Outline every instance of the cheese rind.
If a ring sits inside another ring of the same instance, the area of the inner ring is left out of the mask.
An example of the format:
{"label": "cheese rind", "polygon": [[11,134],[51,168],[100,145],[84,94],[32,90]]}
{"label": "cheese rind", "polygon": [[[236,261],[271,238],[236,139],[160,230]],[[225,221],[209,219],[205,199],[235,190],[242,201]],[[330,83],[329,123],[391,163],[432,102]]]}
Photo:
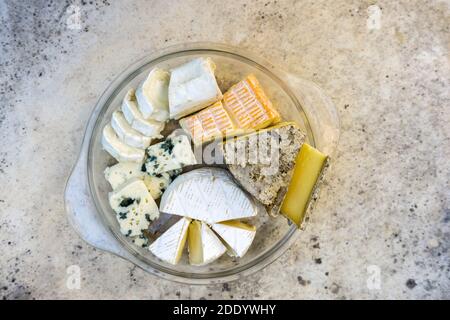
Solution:
{"label": "cheese rind", "polygon": [[145,164],[147,172],[152,175],[155,175],[160,173],[182,168],[186,166],[197,164],[196,159],[191,147],[189,140],[186,136],[182,135],[181,136],[169,137],[163,142],[151,146],[146,150],[147,156]]}
{"label": "cheese rind", "polygon": [[252,243],[256,234],[256,228],[254,227],[239,221],[230,221],[211,225],[212,229],[221,237],[228,246],[230,252],[232,256],[242,257],[246,254]]}
{"label": "cheese rind", "polygon": [[144,119],[143,115],[139,110],[135,95],[135,89],[130,89],[127,93],[122,103],[121,109],[125,118],[132,128],[144,135],[153,138],[163,138],[160,134],[164,127],[164,122],[160,122],[155,120],[149,119]]}
{"label": "cheese rind", "polygon": [[210,224],[230,220],[252,217],[258,213],[255,205],[245,192],[235,183],[230,175],[226,170],[215,168],[200,168],[178,176],[162,196],[160,206],[160,210],[165,213],[188,217],[194,219],[203,221]]}
{"label": "cheese rind", "polygon": [[166,262],[174,265],[178,263],[182,255],[183,250],[187,238],[189,223],[190,225],[191,220],[187,218],[182,218],[165,232],[149,246],[149,250],[157,257],[162,260]]}
{"label": "cheese rind", "polygon": [[145,154],[144,150],[130,146],[121,141],[114,131],[114,130],[109,123],[103,128],[102,143],[103,149],[105,150],[118,161],[141,162],[142,164]]}
{"label": "cheese rind", "polygon": [[139,108],[145,120],[146,119],[152,119],[158,121],[166,121],[169,119],[168,98],[168,87],[170,76],[168,72],[159,68],[154,68],[149,74],[147,78],[139,85],[135,93]]}
{"label": "cheese rind", "polygon": [[196,58],[178,67],[171,70],[171,76],[169,86],[169,106],[171,119],[177,119],[200,110],[214,102],[222,98],[222,94],[217,84],[214,74],[215,66],[210,58]]}
{"label": "cheese rind", "polygon": [[302,147],[297,157],[293,175],[285,198],[282,205],[281,210],[282,213],[299,227],[300,227],[309,204],[311,196],[316,186],[327,158],[327,156],[316,149],[305,143]]}
{"label": "cheese rind", "polygon": [[130,180],[124,185],[109,194],[109,202],[111,207],[116,213],[116,218],[119,223],[121,232],[125,235],[130,237],[142,235],[142,230],[147,229],[151,221],[159,217],[159,210],[154,200],[151,196],[142,180],[135,178]]}
{"label": "cheese rind", "polygon": [[107,167],[104,172],[105,178],[110,184],[113,190],[117,189],[118,187],[122,185],[127,181],[133,178],[140,178],[145,174],[141,170],[142,164],[134,162],[120,162],[110,167]]}
{"label": "cheese rind", "polygon": [[150,145],[151,139],[150,137],[145,136],[137,131],[138,130],[133,129],[126,119],[121,111],[115,111],[112,115],[111,121],[111,125],[119,138],[126,144],[133,147],[145,149]]}
{"label": "cheese rind", "polygon": [[193,220],[189,227],[188,241],[189,259],[190,264],[199,266],[208,264],[214,261],[224,254],[227,250],[220,240],[208,226],[203,222]]}

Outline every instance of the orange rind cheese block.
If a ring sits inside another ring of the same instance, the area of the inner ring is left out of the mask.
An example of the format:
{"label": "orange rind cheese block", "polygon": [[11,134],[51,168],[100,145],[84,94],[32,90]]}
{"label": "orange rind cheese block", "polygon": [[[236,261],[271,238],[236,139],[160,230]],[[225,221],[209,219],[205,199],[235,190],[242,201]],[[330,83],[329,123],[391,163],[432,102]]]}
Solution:
{"label": "orange rind cheese block", "polygon": [[251,74],[244,79],[230,88],[223,96],[223,100],[215,103],[209,107],[193,115],[180,120],[181,127],[190,134],[193,140],[196,145],[210,141],[215,139],[244,133],[264,128],[272,124],[275,124],[281,121],[281,117],[264,92],[255,76]]}

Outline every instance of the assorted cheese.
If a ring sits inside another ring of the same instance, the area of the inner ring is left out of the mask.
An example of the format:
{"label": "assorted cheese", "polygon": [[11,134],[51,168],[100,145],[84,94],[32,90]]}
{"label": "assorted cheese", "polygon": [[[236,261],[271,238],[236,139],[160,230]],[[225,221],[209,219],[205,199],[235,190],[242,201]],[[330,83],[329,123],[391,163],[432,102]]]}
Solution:
{"label": "assorted cheese", "polygon": [[[119,162],[105,169],[104,174],[113,191],[109,193],[109,202],[116,215],[121,232],[137,246],[148,249],[158,258],[170,264],[177,264],[181,259],[186,241],[188,241],[188,260],[191,265],[200,266],[211,263],[219,258],[226,252],[231,256],[241,258],[247,253],[255,238],[257,228],[239,219],[250,219],[256,216],[258,211],[254,198],[267,209],[268,213],[275,217],[281,209],[282,214],[300,226],[311,199],[315,197],[318,183],[327,164],[327,156],[305,143],[305,135],[293,122],[279,123],[281,118],[254,75],[250,75],[230,88],[222,95],[214,74],[216,67],[210,58],[197,58],[168,71],[155,67],[136,89],[128,89],[120,108],[112,113],[111,122],[103,128],[102,147]],[[159,143],[152,144],[153,140],[163,138],[162,132],[168,119],[180,119],[179,124],[191,137],[195,145],[226,137],[234,137],[219,144],[227,170],[216,168],[200,168],[181,174],[184,168],[198,164],[188,136],[171,134]],[[150,230],[173,223],[174,219],[179,219],[151,244],[147,236],[156,237]],[[163,218],[152,224],[161,215],[170,217],[165,223]],[[161,197],[159,208],[155,201]]]}
{"label": "assorted cheese", "polygon": [[221,99],[222,95],[214,75],[215,65],[210,58],[197,58],[171,70],[170,82],[168,92],[169,98],[170,119],[178,119],[195,112]]}
{"label": "assorted cheese", "polygon": [[224,221],[252,217],[256,216],[257,212],[255,204],[241,188],[233,181],[231,176],[226,170],[215,168],[201,168],[186,173],[176,178],[163,195],[161,199],[160,210],[165,213],[177,215],[203,221],[211,224]]}

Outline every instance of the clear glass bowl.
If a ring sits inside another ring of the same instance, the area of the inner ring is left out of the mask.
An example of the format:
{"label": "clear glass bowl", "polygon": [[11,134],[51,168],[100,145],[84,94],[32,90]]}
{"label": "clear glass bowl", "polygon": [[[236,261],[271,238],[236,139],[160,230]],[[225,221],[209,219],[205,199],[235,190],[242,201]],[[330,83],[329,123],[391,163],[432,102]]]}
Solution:
{"label": "clear glass bowl", "polygon": [[213,263],[202,267],[190,266],[185,253],[179,264],[174,266],[159,260],[146,249],[133,245],[130,240],[121,234],[114,213],[108,204],[108,194],[110,187],[104,177],[103,170],[115,161],[101,148],[102,128],[110,121],[112,112],[118,109],[124,96],[128,89],[137,87],[151,69],[157,66],[166,69],[172,68],[196,57],[211,57],[216,65],[216,77],[223,92],[250,73],[255,74],[270,98],[282,115],[283,120],[295,121],[307,135],[308,142],[325,153],[332,155],[336,147],[339,134],[339,123],[337,113],[331,101],[316,85],[274,67],[265,61],[239,49],[223,45],[207,43],[195,43],[167,48],[144,58],[129,67],[111,83],[99,100],[88,123],[80,156],[66,187],[66,207],[71,223],[83,239],[101,249],[109,251],[129,260],[147,271],[167,279],[193,284],[203,284],[230,281],[257,271],[272,262],[284,252],[295,239],[299,231],[283,217],[271,218],[266,213],[261,213],[251,221],[257,228],[256,237],[249,251],[243,258],[237,259],[225,255]]}

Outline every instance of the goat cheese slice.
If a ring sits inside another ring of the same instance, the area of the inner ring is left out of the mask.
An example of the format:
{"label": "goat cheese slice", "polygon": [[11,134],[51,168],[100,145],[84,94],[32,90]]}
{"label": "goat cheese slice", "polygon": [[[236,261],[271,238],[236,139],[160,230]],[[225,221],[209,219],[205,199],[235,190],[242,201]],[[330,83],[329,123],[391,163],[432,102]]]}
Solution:
{"label": "goat cheese slice", "polygon": [[111,207],[116,213],[116,218],[119,223],[121,232],[125,235],[130,237],[142,235],[142,230],[147,229],[151,221],[159,217],[159,210],[154,200],[151,196],[146,186],[143,181],[137,178],[134,178],[118,189],[109,194],[109,202]]}
{"label": "goat cheese slice", "polygon": [[160,134],[163,129],[165,125],[164,122],[160,122],[151,119],[145,120],[142,114],[139,110],[135,95],[135,89],[130,89],[127,93],[124,99],[122,104],[121,109],[125,118],[131,126],[134,129],[144,135],[153,138],[163,138]]}
{"label": "goat cheese slice", "polygon": [[142,164],[134,162],[120,162],[110,167],[107,167],[104,172],[106,180],[109,182],[113,190],[117,189],[118,187],[122,185],[127,181],[133,178],[139,178],[143,177],[145,173],[141,171]]}
{"label": "goat cheese slice", "polygon": [[230,255],[238,257],[242,257],[246,254],[252,243],[254,239],[256,232],[256,228],[254,227],[239,221],[230,221],[211,225],[212,229],[222,238],[227,245]]}
{"label": "goat cheese slice", "polygon": [[170,74],[166,71],[159,68],[154,68],[149,74],[147,78],[140,84],[135,93],[139,108],[145,120],[146,119],[152,119],[158,121],[167,121],[169,118],[168,89]]}
{"label": "goat cheese slice", "polygon": [[209,224],[238,219],[252,217],[257,214],[257,209],[255,204],[249,197],[233,180],[226,170],[215,168],[202,168],[188,172],[177,177],[164,193],[161,199],[160,208],[161,212],[187,217],[205,222]]}
{"label": "goat cheese slice", "polygon": [[138,130],[133,129],[126,119],[121,111],[115,111],[112,115],[111,124],[118,137],[125,143],[133,147],[145,149],[149,146],[152,139],[149,137],[145,136],[137,131]]}
{"label": "goat cheese slice", "polygon": [[169,98],[170,119],[177,119],[200,110],[217,101],[222,99],[222,94],[218,86],[214,73],[215,69],[215,65],[210,58],[197,58],[171,70],[171,76],[168,90]]}
{"label": "goat cheese slice", "polygon": [[157,257],[162,260],[166,262],[174,265],[178,263],[181,257],[186,241],[188,232],[188,228],[191,220],[187,218],[182,218],[171,227],[150,245],[149,250]]}
{"label": "goat cheese slice", "polygon": [[142,163],[145,155],[145,151],[141,149],[130,146],[126,144],[121,140],[119,139],[111,125],[107,124],[103,129],[102,142],[103,149],[105,150],[119,162],[123,161],[136,162]]}
{"label": "goat cheese slice", "polygon": [[224,254],[227,250],[220,240],[215,234],[204,222],[198,221],[192,221],[189,227],[188,238],[189,261],[191,265],[197,265],[199,266],[208,264],[214,261]]}
{"label": "goat cheese slice", "polygon": [[147,173],[151,175],[155,175],[160,173],[182,168],[189,165],[197,164],[196,159],[191,147],[189,140],[186,136],[182,135],[181,136],[169,137],[163,142],[148,147],[146,151],[147,157],[145,164]]}

